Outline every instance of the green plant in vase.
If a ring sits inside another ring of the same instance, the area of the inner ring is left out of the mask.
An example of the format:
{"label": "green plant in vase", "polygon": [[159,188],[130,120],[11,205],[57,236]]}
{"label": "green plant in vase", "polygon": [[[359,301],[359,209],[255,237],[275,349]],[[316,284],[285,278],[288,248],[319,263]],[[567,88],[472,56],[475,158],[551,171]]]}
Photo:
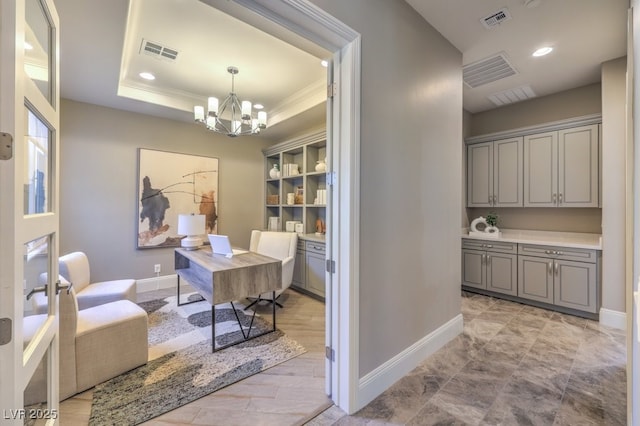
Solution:
{"label": "green plant in vase", "polygon": [[496,227],[498,222],[498,216],[495,212],[491,212],[487,214],[485,218],[488,226]]}

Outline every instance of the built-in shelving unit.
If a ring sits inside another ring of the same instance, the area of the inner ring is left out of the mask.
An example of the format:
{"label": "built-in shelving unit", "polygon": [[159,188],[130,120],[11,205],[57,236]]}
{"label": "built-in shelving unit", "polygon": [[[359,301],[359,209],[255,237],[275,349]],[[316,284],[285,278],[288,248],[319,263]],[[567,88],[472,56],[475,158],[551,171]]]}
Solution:
{"label": "built-in shelving unit", "polygon": [[[325,171],[316,171],[316,166],[319,161],[326,161],[326,135],[325,130],[280,143],[263,150],[265,158],[265,205],[264,228],[270,229],[270,218],[280,218],[279,230],[285,230],[287,221],[297,221],[303,224],[303,235],[316,233],[316,223],[319,218],[326,225],[326,204],[318,192],[327,188]],[[274,164],[278,165],[280,176],[274,178],[270,174]],[[287,200],[288,194],[294,194],[293,204]]]}

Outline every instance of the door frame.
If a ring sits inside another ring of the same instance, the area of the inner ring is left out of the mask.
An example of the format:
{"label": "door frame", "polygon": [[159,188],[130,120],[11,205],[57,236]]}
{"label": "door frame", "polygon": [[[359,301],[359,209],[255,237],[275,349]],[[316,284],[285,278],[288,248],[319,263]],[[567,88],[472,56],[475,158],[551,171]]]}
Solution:
{"label": "door frame", "polygon": [[640,424],[640,406],[637,402],[640,398],[640,300],[634,300],[634,296],[640,297],[640,218],[640,168],[640,125],[636,125],[636,120],[640,120],[640,85],[636,83],[636,77],[640,77],[640,68],[635,63],[636,58],[640,58],[640,0],[631,0],[628,15],[627,44],[626,119],[626,150],[626,221],[626,273],[625,277],[626,287],[627,371],[627,424]]}
{"label": "door frame", "polygon": [[[3,410],[0,420],[0,424],[23,424],[24,419],[33,418],[45,421],[47,425],[58,425],[59,389],[59,361],[58,344],[59,321],[55,282],[58,275],[59,207],[59,34],[60,24],[53,0],[38,0],[50,25],[49,69],[51,100],[47,99],[26,74],[24,49],[25,35],[27,30],[25,1],[1,1],[0,26],[4,28],[4,33],[12,33],[11,37],[0,37],[0,48],[2,60],[0,88],[3,95],[0,99],[0,130],[13,133],[12,158],[0,161],[0,192],[3,200],[11,200],[0,206],[0,232],[5,238],[0,245],[0,313],[11,318],[11,341],[0,347],[0,378],[3,382],[0,388],[0,400]],[[49,129],[49,145],[48,160],[49,186],[48,190],[49,208],[46,212],[30,215],[24,213],[23,179],[25,150],[26,109],[32,111]],[[48,314],[27,346],[23,348],[24,334],[23,324],[25,297],[22,284],[24,277],[24,243],[43,237],[48,237],[48,287]],[[46,409],[24,410],[24,391],[43,360],[46,364],[47,404]]]}
{"label": "door frame", "polygon": [[359,408],[359,269],[360,165],[360,118],[361,38],[360,34],[307,0],[234,0],[239,4],[267,19],[301,36],[333,53],[333,78],[338,87],[333,97],[333,115],[326,118],[329,122],[327,140],[331,145],[331,172],[335,172],[330,211],[332,224],[327,242],[327,251],[335,263],[335,270],[331,275],[328,315],[331,319],[327,324],[326,332],[331,334],[331,348],[334,354],[330,370],[331,380],[331,398],[336,405],[351,415]]}

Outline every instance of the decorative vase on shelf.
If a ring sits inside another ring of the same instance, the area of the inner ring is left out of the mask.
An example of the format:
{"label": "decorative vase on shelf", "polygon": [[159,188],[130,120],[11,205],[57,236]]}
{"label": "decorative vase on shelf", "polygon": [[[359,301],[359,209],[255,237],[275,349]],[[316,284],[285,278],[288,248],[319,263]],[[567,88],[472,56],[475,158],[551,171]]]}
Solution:
{"label": "decorative vase on shelf", "polygon": [[316,162],[315,171],[319,172],[323,172],[326,171],[326,164],[324,160],[320,160]]}
{"label": "decorative vase on shelf", "polygon": [[270,170],[269,174],[272,179],[275,179],[279,177],[280,173],[278,166],[278,164],[274,164],[272,169]]}

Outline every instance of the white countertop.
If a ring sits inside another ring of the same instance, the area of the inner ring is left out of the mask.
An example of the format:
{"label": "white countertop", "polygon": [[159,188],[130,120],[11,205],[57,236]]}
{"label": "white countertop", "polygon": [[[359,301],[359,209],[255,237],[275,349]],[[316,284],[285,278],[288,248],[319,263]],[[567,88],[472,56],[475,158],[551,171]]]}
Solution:
{"label": "white countertop", "polygon": [[462,233],[462,238],[477,239],[492,241],[497,241],[532,244],[543,245],[549,245],[565,247],[602,250],[602,241],[601,234],[566,232],[536,231],[528,230],[506,229],[501,229],[501,238],[484,238],[480,236],[470,236],[467,228],[463,228]]}

